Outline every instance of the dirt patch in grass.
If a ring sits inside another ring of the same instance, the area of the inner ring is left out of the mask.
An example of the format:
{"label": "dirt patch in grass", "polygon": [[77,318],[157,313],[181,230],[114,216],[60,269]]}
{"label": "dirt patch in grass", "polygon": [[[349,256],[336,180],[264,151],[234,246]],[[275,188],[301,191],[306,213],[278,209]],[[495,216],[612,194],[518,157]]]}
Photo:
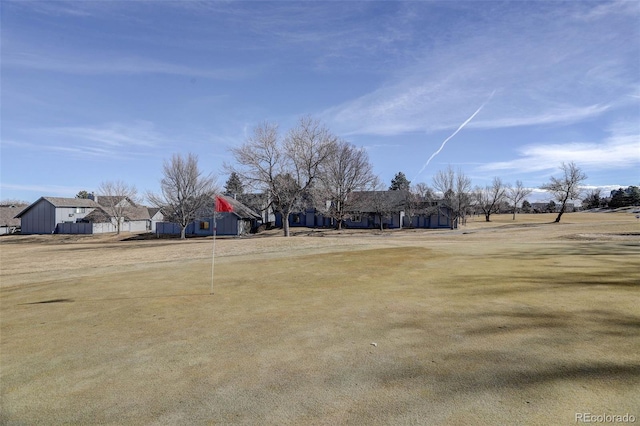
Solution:
{"label": "dirt patch in grass", "polygon": [[570,235],[568,235],[564,238],[580,240],[605,241],[615,240],[626,241],[624,240],[640,242],[640,232],[627,232],[623,233],[585,233]]}
{"label": "dirt patch in grass", "polygon": [[214,295],[209,294],[211,283],[211,240],[169,241],[119,241],[0,245],[2,264],[0,299],[0,375],[3,424],[218,424],[575,424],[575,412],[639,415],[637,394],[640,389],[640,296],[637,272],[640,268],[640,245],[636,241],[573,239],[569,235],[637,233],[635,218],[608,214],[609,221],[573,219],[561,224],[530,222],[528,226],[514,226],[504,217],[489,223],[472,223],[460,230],[338,234],[330,231],[322,239],[313,236],[230,239],[217,241]]}

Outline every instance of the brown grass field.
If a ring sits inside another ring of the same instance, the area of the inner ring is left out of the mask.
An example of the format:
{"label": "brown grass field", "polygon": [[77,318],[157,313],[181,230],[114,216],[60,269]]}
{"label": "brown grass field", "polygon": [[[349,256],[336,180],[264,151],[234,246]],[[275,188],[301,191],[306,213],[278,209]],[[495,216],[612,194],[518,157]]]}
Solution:
{"label": "brown grass field", "polygon": [[126,240],[125,236],[9,236],[0,238],[0,377],[1,405],[0,424],[16,425],[55,424],[300,424],[553,425],[576,424],[576,413],[633,415],[640,424],[640,224],[632,213],[571,213],[554,225],[552,215],[497,215],[489,224],[478,218],[457,230],[343,231],[292,230],[298,235],[287,239],[278,235],[216,240],[215,294],[210,296],[212,239],[166,240]]}

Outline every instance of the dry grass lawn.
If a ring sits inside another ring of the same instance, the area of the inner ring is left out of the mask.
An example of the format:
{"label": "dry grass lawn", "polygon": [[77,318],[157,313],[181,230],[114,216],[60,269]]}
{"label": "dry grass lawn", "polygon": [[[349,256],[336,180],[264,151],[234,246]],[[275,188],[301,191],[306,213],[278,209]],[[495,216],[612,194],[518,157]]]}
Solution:
{"label": "dry grass lawn", "polygon": [[577,213],[564,215],[561,224],[552,224],[552,215],[495,216],[493,222],[472,221],[457,230],[412,230],[376,232],[297,231],[299,235],[286,239],[280,236],[217,240],[215,294],[209,295],[211,276],[211,239],[127,241],[114,237],[17,236],[0,238],[0,348],[1,424],[503,424],[575,424],[575,413],[630,414],[640,420],[640,225],[632,213]]}

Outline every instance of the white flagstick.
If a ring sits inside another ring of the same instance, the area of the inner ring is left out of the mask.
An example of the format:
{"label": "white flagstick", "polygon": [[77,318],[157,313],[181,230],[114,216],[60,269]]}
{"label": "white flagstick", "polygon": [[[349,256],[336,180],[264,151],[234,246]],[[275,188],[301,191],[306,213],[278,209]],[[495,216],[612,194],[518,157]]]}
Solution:
{"label": "white flagstick", "polygon": [[214,208],[213,219],[213,244],[212,255],[211,276],[211,287],[210,294],[213,295],[214,293],[214,274],[215,254],[215,250],[216,232],[217,234],[216,225],[216,213]]}

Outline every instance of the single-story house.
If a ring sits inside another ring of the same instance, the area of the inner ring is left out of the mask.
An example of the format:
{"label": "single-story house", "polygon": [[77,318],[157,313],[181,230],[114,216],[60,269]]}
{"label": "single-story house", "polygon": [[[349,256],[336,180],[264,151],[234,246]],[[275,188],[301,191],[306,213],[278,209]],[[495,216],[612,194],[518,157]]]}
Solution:
{"label": "single-story house", "polygon": [[11,204],[9,205],[0,205],[0,235],[11,234],[17,232],[20,228],[21,224],[20,219],[15,217],[17,213],[18,213],[27,206],[24,204]]}
{"label": "single-story house", "polygon": [[[342,222],[345,228],[360,229],[382,228],[395,229],[400,229],[404,227],[425,228],[429,229],[440,228],[457,228],[457,221],[452,220],[452,215],[449,208],[440,205],[438,201],[431,203],[426,201],[414,206],[410,221],[406,213],[407,209],[408,192],[399,190],[389,190],[385,191],[359,191],[353,193],[349,208],[350,216]],[[335,226],[335,220],[324,215],[320,209],[314,208],[308,208],[303,211],[292,213],[289,218],[290,227],[309,227],[314,228]],[[282,214],[276,213],[276,226],[282,226]]]}
{"label": "single-story house", "polygon": [[[227,196],[218,195],[233,206],[233,211],[216,213],[215,219],[216,235],[238,236],[249,233],[259,225],[262,221],[261,215],[257,212],[235,199]],[[212,198],[210,205],[201,212],[196,220],[187,225],[185,232],[186,235],[197,235],[202,236],[213,235],[214,220],[212,215],[214,199]],[[156,225],[156,234],[162,234],[176,235],[180,234],[181,229],[179,224],[168,221],[166,222],[158,222]],[[165,217],[170,220],[170,215]]]}

